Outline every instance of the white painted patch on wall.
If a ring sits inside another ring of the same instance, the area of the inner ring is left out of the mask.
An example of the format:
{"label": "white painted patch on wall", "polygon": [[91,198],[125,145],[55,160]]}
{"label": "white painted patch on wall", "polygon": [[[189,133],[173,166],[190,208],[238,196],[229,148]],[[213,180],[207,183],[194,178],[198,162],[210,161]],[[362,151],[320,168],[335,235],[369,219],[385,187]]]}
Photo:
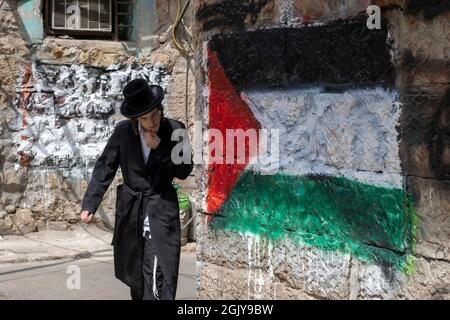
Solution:
{"label": "white painted patch on wall", "polygon": [[[168,85],[170,76],[161,65],[143,65],[137,64],[115,65],[105,70],[88,67],[84,65],[60,65],[42,64],[34,61],[32,65],[32,87],[26,89],[31,93],[27,104],[19,106],[19,100],[15,101],[21,112],[21,116],[17,120],[15,136],[18,146],[18,151],[30,155],[32,159],[30,166],[63,170],[72,178],[84,178],[102,151],[119,117],[110,118],[119,112],[119,108],[123,100],[122,91],[127,82],[138,77],[145,78],[150,84],[158,84],[168,91]],[[21,84],[24,79],[18,79],[18,88]]]}
{"label": "white painted patch on wall", "polygon": [[295,175],[316,174],[342,175],[348,178],[385,187],[402,187],[403,178],[401,174],[397,126],[400,113],[400,106],[397,93],[378,87],[367,89],[353,89],[340,93],[325,92],[319,87],[272,90],[248,90],[243,92],[242,96],[263,128],[280,130],[280,161],[275,163],[261,157],[259,162],[250,168],[265,174],[269,174],[278,167],[282,173]]}

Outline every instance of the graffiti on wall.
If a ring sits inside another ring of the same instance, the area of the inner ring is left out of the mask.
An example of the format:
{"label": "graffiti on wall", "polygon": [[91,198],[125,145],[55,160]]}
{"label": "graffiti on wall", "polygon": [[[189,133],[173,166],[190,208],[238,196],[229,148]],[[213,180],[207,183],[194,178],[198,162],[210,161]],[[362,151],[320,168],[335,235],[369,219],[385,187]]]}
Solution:
{"label": "graffiti on wall", "polygon": [[[449,86],[444,86],[435,93],[431,95],[421,88],[413,88],[404,94],[402,103],[406,106],[400,120],[401,126],[401,134],[404,145],[401,151],[404,160],[402,164],[404,170],[412,175],[436,179],[448,179],[450,176],[450,128],[449,123],[450,115],[448,107],[450,104],[450,90]],[[403,56],[403,66],[409,74],[414,74],[422,72],[418,66],[424,70],[446,74],[450,68],[450,62],[427,58],[420,56],[414,57],[412,51],[406,50]],[[407,79],[410,83],[414,83],[413,79]]]}
{"label": "graffiti on wall", "polygon": [[422,12],[425,19],[431,20],[440,15],[446,12],[450,11],[450,1],[434,0],[409,0],[406,8],[406,12],[412,14],[416,14]]}
{"label": "graffiti on wall", "polygon": [[206,209],[214,215],[213,227],[221,229],[253,234],[275,240],[287,237],[304,244],[326,250],[348,253],[365,260],[406,270],[414,240],[415,223],[411,197],[405,192],[399,155],[398,124],[401,109],[398,95],[394,87],[395,72],[392,66],[386,24],[379,30],[367,30],[365,17],[344,21],[337,21],[326,25],[292,29],[284,28],[215,35],[208,43],[209,127],[225,133],[225,129],[280,129],[279,156],[276,164],[265,161],[250,162],[251,158],[264,156],[245,145],[248,155],[244,164],[209,163]]}
{"label": "graffiti on wall", "polygon": [[[202,22],[203,28],[206,31],[219,26],[236,26],[240,28],[243,28],[247,22],[253,24],[255,23],[262,9],[266,6],[273,5],[273,0],[229,0],[215,3],[205,3],[200,6],[196,14],[196,19]],[[228,13],[233,12],[233,15]]]}

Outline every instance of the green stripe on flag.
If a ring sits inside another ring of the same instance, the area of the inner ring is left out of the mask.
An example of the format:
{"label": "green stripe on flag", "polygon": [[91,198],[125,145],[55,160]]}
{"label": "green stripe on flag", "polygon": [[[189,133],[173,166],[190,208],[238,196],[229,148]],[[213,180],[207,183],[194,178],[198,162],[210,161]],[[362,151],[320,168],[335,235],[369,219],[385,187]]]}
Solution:
{"label": "green stripe on flag", "polygon": [[350,180],[342,177],[320,176],[295,176],[282,174],[270,175],[261,175],[247,170],[240,178],[227,202],[223,206],[214,219],[213,228],[252,233],[273,240],[278,240],[284,237],[288,237],[300,243],[326,250],[339,251],[351,254],[363,260],[396,267],[409,272],[411,267],[409,257],[414,243],[415,217],[412,200],[402,189],[381,187]]}

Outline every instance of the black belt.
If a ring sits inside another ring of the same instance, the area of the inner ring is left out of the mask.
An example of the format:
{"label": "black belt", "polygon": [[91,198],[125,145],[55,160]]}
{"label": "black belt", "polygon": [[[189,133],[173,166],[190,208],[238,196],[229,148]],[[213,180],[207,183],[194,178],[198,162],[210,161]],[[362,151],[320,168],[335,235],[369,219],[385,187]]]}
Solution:
{"label": "black belt", "polygon": [[122,184],[122,189],[131,195],[132,195],[132,200],[130,200],[128,205],[125,211],[125,215],[126,217],[129,213],[131,208],[135,202],[136,200],[138,203],[137,212],[138,214],[136,231],[137,229],[137,240],[139,240],[141,236],[140,236],[142,233],[140,229],[141,225],[141,217],[142,203],[144,198],[146,197],[150,197],[156,194],[153,189],[147,189],[143,191],[139,192],[137,192],[132,189],[126,184]]}

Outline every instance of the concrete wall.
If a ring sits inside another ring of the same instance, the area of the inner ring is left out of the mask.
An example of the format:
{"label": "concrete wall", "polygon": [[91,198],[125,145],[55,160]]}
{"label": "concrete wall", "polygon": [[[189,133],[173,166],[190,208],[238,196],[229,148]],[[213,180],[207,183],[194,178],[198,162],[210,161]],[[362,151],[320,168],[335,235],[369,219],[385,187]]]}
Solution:
{"label": "concrete wall", "polygon": [[[142,77],[152,83],[161,85],[165,89],[166,98],[163,102],[166,115],[186,122],[194,100],[190,99],[188,109],[185,105],[185,78],[187,61],[168,39],[167,34],[170,24],[159,19],[157,5],[142,7],[144,0],[138,3],[138,17],[147,21],[139,26],[156,41],[151,44],[141,41],[124,43],[111,41],[85,40],[44,36],[39,43],[39,29],[32,26],[42,24],[42,13],[39,8],[40,1],[0,1],[0,106],[1,120],[0,135],[0,234],[17,234],[46,229],[66,229],[79,222],[80,203],[95,162],[112,131],[116,122],[123,119],[118,110],[123,99],[121,93],[124,85],[133,78]],[[99,223],[111,227],[113,220],[115,186],[121,180],[120,172],[107,193],[97,215]],[[192,178],[182,184],[192,189]],[[187,87],[192,93],[195,88],[191,85]]]}
{"label": "concrete wall", "polygon": [[[450,286],[449,145],[448,141],[449,73],[449,7],[432,2],[408,1],[295,1],[237,1],[204,0],[196,2],[196,40],[197,120],[202,121],[204,130],[214,128],[225,135],[226,129],[279,129],[279,159],[248,148],[249,156],[243,164],[207,164],[197,178],[204,190],[199,199],[197,244],[200,298],[366,299],[440,298],[449,294]],[[382,8],[381,29],[368,30],[366,8],[373,3]]]}

